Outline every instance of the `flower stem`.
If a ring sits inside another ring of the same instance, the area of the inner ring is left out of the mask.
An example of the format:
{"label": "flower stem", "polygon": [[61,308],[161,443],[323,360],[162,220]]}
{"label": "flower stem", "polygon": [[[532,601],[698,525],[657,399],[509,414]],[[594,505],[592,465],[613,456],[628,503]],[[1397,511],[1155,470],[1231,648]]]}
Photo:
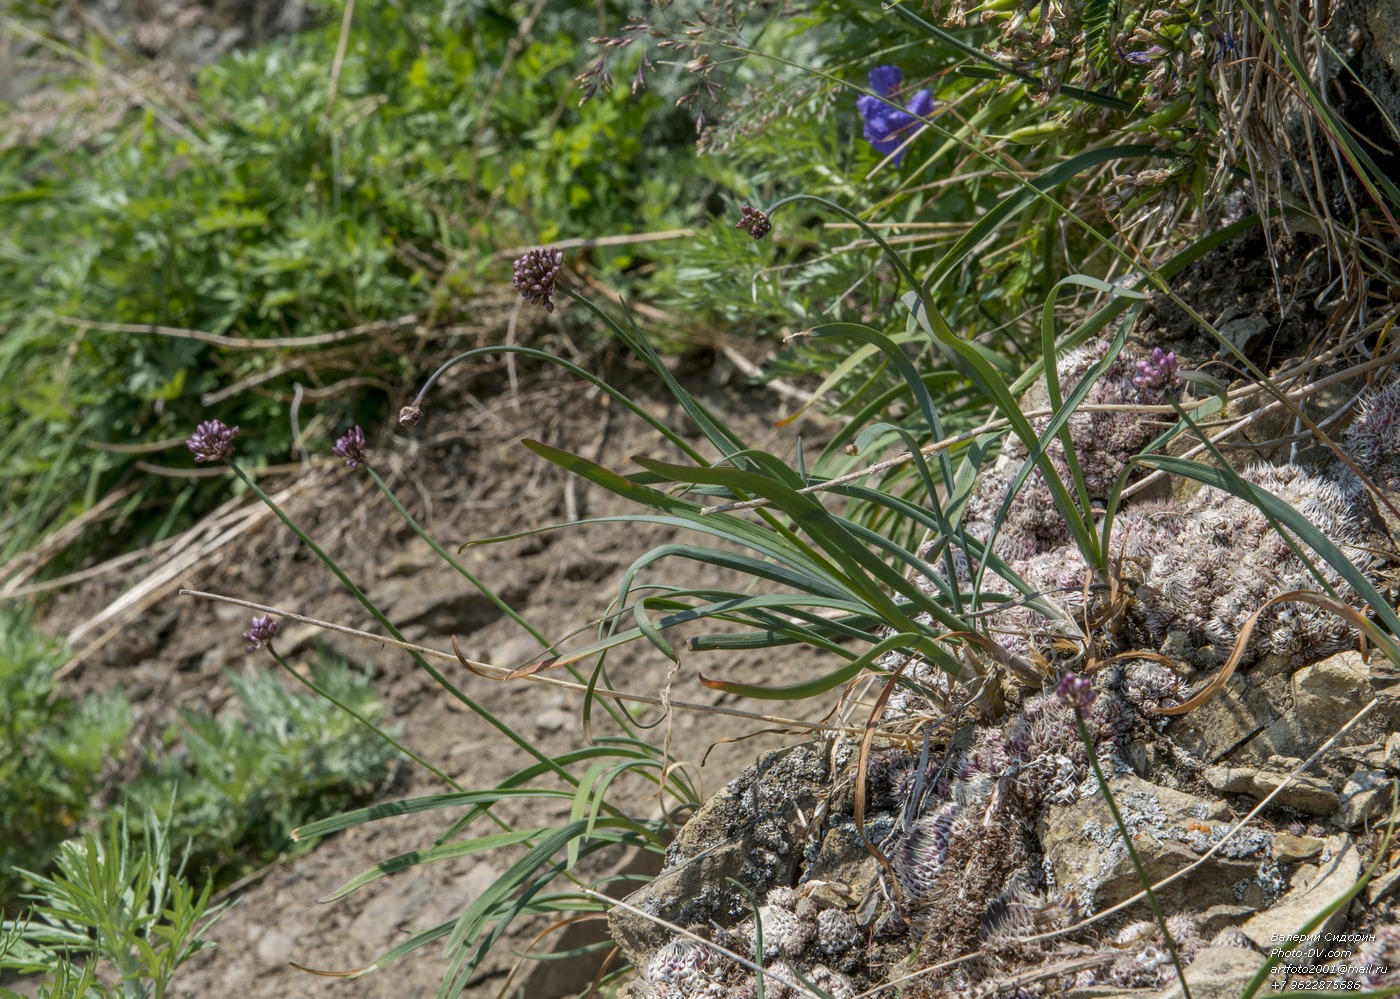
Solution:
{"label": "flower stem", "polygon": [[1144,890],[1145,896],[1163,936],[1164,942],[1180,982],[1184,999],[1191,999],[1191,993],[1184,974],[1184,968],[1159,901],[1151,886],[1151,881],[1132,842],[1132,836],[1124,821],[1098,762],[1093,742],[1081,712],[1075,709],[1075,718],[1081,738],[1087,749],[1089,762],[1110,811]]}
{"label": "flower stem", "polygon": [[409,513],[370,463],[365,459],[364,465],[377,486],[396,511],[423,541],[499,609],[527,632],[552,654],[557,651],[539,630],[535,628],[501,598],[482,580],[464,566],[432,538]]}
{"label": "flower stem", "polygon": [[377,735],[381,739],[396,750],[431,772],[458,791],[466,789],[453,778],[399,741],[364,715],[307,677],[296,671],[274,648],[270,642],[266,646],[268,652],[281,668],[322,698],[331,703]]}
{"label": "flower stem", "polygon": [[[347,589],[397,641],[406,641],[401,633],[382,611],[349,577],[332,558],[263,491],[232,459],[228,457],[227,463],[244,484],[268,506],[274,513],[336,576]],[[418,665],[449,693],[531,756],[554,772],[572,786],[578,786],[579,779],[452,683],[420,654],[409,650],[409,654]]]}

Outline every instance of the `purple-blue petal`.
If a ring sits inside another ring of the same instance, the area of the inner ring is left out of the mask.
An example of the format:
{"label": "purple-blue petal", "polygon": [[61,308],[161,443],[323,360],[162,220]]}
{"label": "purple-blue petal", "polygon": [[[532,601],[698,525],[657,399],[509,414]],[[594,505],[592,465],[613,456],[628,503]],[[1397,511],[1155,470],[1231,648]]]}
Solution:
{"label": "purple-blue petal", "polygon": [[898,87],[902,79],[902,72],[899,67],[892,65],[885,65],[872,68],[869,73],[870,87],[882,96],[888,96]]}
{"label": "purple-blue petal", "polygon": [[857,112],[867,120],[873,116],[880,116],[887,110],[893,107],[886,102],[877,97],[866,95],[860,95],[856,101]]}
{"label": "purple-blue petal", "polygon": [[929,89],[921,89],[915,94],[910,102],[908,109],[911,114],[918,117],[927,117],[932,111],[936,103]]}

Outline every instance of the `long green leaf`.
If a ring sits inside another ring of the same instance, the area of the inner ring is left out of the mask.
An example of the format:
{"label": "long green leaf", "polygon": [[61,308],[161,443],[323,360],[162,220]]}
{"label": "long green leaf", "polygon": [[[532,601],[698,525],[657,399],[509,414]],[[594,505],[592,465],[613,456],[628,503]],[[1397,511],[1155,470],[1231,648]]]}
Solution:
{"label": "long green leaf", "polygon": [[1152,145],[1117,145],[1084,152],[1046,170],[994,206],[957,240],[928,274],[924,286],[925,293],[930,294],[984,241],[989,238],[1002,223],[1045,193],[1059,186],[1084,171],[1113,160],[1159,155]]}

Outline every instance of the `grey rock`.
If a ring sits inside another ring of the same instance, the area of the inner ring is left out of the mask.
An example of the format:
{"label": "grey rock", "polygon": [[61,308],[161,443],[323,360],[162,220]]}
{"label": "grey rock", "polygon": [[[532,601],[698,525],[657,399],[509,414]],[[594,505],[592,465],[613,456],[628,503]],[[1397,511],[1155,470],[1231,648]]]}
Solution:
{"label": "grey rock", "polygon": [[[803,874],[803,883],[824,882],[823,887],[813,889],[812,896],[822,898],[832,905],[844,904],[849,896],[864,898],[880,873],[879,863],[866,848],[852,818],[843,814],[831,818],[817,850]],[[867,824],[867,831],[878,839],[878,833],[870,827],[877,821],[872,818]]]}
{"label": "grey rock", "polygon": [[[1049,806],[1042,814],[1038,829],[1046,863],[1058,890],[1073,888],[1082,906],[1092,912],[1111,906],[1140,892],[1142,885],[1110,811],[1097,785],[1086,784],[1077,803]],[[1198,860],[1228,829],[1229,808],[1223,803],[1156,786],[1134,776],[1122,774],[1110,778],[1109,786],[1146,872],[1153,884]],[[1270,833],[1247,827],[1230,840],[1229,844],[1189,876],[1158,891],[1163,904],[1173,909],[1201,909],[1214,905],[1242,905],[1254,911],[1268,903],[1273,885],[1261,875],[1261,868],[1273,868]]]}
{"label": "grey rock", "polygon": [[[1199,952],[1184,972],[1193,999],[1239,999],[1248,984],[1265,962],[1265,957],[1251,950],[1233,947],[1211,947]],[[1179,983],[1171,989],[1159,994],[1160,999],[1183,999],[1184,991]]]}
{"label": "grey rock", "polygon": [[293,958],[296,939],[291,935],[271,928],[262,935],[257,944],[257,956],[260,964],[264,970],[269,972],[279,970]]}
{"label": "grey rock", "polygon": [[1314,815],[1331,815],[1338,806],[1339,797],[1328,781],[1305,773],[1292,777],[1292,767],[1286,767],[1286,762],[1275,759],[1276,763],[1283,763],[1282,771],[1245,766],[1219,766],[1206,768],[1201,775],[1213,789],[1226,793],[1244,794],[1258,801],[1283,788],[1273,800],[1276,804]]}
{"label": "grey rock", "polygon": [[538,731],[548,733],[570,728],[576,725],[579,717],[577,712],[559,708],[549,708],[539,712],[534,719],[534,723]]}
{"label": "grey rock", "polygon": [[[625,899],[631,907],[681,926],[716,923],[733,926],[752,912],[752,901],[727,879],[734,878],[760,899],[771,887],[794,884],[804,848],[805,818],[813,814],[818,799],[827,792],[830,777],[826,755],[820,744],[806,744],[766,754],[703,805],[684,827],[667,852],[665,869],[648,885]],[[670,939],[672,933],[652,920],[620,907],[614,907],[607,918],[611,935],[634,966],[646,967],[654,953]]]}
{"label": "grey rock", "polygon": [[1221,942],[1213,939],[1220,933],[1234,927],[1253,914],[1254,910],[1248,907],[1234,904],[1209,906],[1195,918],[1202,935],[1218,946]]}
{"label": "grey rock", "polygon": [[1302,836],[1285,833],[1276,833],[1274,839],[1274,859],[1282,863],[1294,863],[1313,860],[1321,856],[1327,846],[1327,840],[1314,836]]}
{"label": "grey rock", "polygon": [[1372,878],[1366,887],[1366,900],[1368,905],[1374,905],[1379,901],[1392,895],[1396,886],[1400,881],[1400,868],[1396,868]]}
{"label": "grey rock", "polygon": [[1256,736],[1278,717],[1271,699],[1258,683],[1251,683],[1249,676],[1236,673],[1216,696],[1195,710],[1173,722],[1167,730],[1168,737],[1176,744],[1206,763],[1217,763]]}
{"label": "grey rock", "polygon": [[1342,788],[1339,807],[1333,821],[1335,825],[1345,829],[1358,829],[1388,813],[1392,800],[1394,782],[1383,770],[1357,770]]}
{"label": "grey rock", "polygon": [[[1277,938],[1299,932],[1300,928],[1354,887],[1360,877],[1362,866],[1360,854],[1350,836],[1341,834],[1330,839],[1321,863],[1302,865],[1293,872],[1287,891],[1276,904],[1242,923],[1240,929],[1261,948],[1267,951],[1278,946]],[[1324,924],[1315,928],[1314,933],[1323,934],[1337,930],[1345,916],[1346,906],[1340,906]]]}
{"label": "grey rock", "polygon": [[[1370,669],[1357,652],[1344,652],[1298,670],[1291,679],[1292,708],[1274,720],[1232,757],[1231,762],[1259,765],[1275,755],[1306,759],[1350,720],[1371,695]],[[1349,740],[1351,744],[1369,741],[1364,725]]]}

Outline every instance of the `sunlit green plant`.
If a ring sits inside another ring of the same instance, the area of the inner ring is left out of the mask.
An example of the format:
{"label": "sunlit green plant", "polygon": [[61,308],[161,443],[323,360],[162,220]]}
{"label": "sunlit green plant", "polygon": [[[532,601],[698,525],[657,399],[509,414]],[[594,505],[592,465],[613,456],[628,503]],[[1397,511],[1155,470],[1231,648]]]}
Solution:
{"label": "sunlit green plant", "polygon": [[[331,3],[310,30],[207,65],[178,104],[150,91],[95,34],[80,53],[55,36],[43,7],[4,15],[2,30],[24,38],[23,52],[71,75],[35,98],[79,97],[90,86],[92,111],[114,110],[98,80],[119,76],[133,99],[92,135],[70,110],[42,117],[51,127],[9,130],[0,148],[0,200],[7,218],[0,240],[0,374],[23,389],[0,399],[0,565],[118,489],[124,493],[97,523],[55,567],[69,567],[88,553],[166,537],[225,493],[221,485],[169,469],[169,453],[207,407],[218,404],[230,423],[259,423],[268,429],[247,455],[255,466],[297,458],[297,428],[309,439],[329,426],[382,414],[416,376],[432,338],[470,335],[457,322],[482,287],[498,249],[536,240],[678,229],[692,220],[706,184],[683,168],[693,157],[688,118],[655,96],[618,96],[578,109],[568,71],[596,12],[551,4],[527,18],[517,10],[461,4],[440,9]],[[595,249],[592,260],[619,281],[640,262],[638,248],[624,244]],[[26,108],[0,106],[0,122],[26,120]],[[296,398],[293,420],[270,420]],[[352,13],[341,51],[342,7]]]}
{"label": "sunlit green plant", "polygon": [[253,670],[227,676],[238,707],[221,717],[186,711],[168,733],[174,744],[167,753],[149,760],[141,776],[127,788],[136,815],[157,814],[169,825],[171,834],[190,843],[190,855],[199,868],[224,879],[254,863],[270,861],[288,849],[290,830],[309,819],[368,799],[390,779],[395,751],[357,722],[355,716],[377,718],[383,711],[366,676],[352,672],[343,660],[323,655],[311,664],[308,681],[325,696],[286,687],[275,674]]}
{"label": "sunlit green plant", "polygon": [[[126,822],[109,821],[103,831],[65,842],[59,850],[53,875],[25,872],[34,885],[33,907],[25,919],[4,922],[7,946],[0,956],[0,968],[52,975],[54,996],[80,996],[89,989],[99,996],[127,999],[159,999],[170,994],[175,973],[195,952],[209,945],[204,935],[223,907],[210,907],[211,883],[197,889],[185,875],[187,853],[177,855],[171,846],[169,826],[148,813],[142,834],[130,834]],[[79,972],[77,962],[86,962]]]}
{"label": "sunlit green plant", "polygon": [[7,910],[21,883],[15,869],[44,870],[58,844],[73,835],[90,813],[92,798],[102,789],[104,764],[121,748],[132,722],[128,707],[119,693],[95,696],[78,703],[59,694],[53,675],[64,659],[62,644],[33,631],[27,615],[4,611],[0,613],[0,873],[0,901]]}

